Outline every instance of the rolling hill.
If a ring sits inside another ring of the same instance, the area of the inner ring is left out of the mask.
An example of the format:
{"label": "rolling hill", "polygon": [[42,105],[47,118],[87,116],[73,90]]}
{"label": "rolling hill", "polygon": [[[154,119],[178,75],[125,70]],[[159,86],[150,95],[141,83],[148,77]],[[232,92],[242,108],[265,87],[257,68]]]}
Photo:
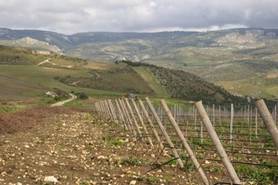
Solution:
{"label": "rolling hill", "polygon": [[79,33],[71,35],[66,35],[52,32],[33,30],[22,30],[0,29],[0,40],[15,42],[16,40],[29,37],[56,47],[66,55],[70,56],[99,61],[112,61],[116,58],[125,58],[137,62],[141,62],[169,68],[173,69],[177,69],[192,73],[206,80],[221,86],[234,94],[245,95],[257,97],[264,97],[274,99],[278,98],[278,29],[245,28],[201,33],[197,32],[171,32],[149,33],[120,33],[98,32]]}
{"label": "rolling hill", "polygon": [[155,65],[127,62],[124,61],[117,64],[105,63],[89,61],[77,58],[62,56],[54,54],[48,55],[33,54],[31,50],[27,49],[6,47],[7,46],[0,46],[0,87],[1,85],[0,97],[2,100],[27,99],[25,98],[43,97],[46,92],[55,89],[59,89],[66,92],[83,92],[90,96],[125,95],[132,93],[142,95],[171,98],[176,98],[186,100],[202,100],[206,102],[216,102],[220,103],[235,102],[245,102],[245,98],[232,95],[222,88],[205,81],[195,75],[186,72],[154,66]]}

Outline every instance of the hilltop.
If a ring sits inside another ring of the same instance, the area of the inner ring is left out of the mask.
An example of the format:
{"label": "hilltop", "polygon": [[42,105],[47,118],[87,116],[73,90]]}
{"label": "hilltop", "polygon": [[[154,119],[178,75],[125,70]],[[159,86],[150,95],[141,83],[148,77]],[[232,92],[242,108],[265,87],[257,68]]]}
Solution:
{"label": "hilltop", "polygon": [[[10,45],[20,39],[29,37],[36,40],[49,44],[48,50],[54,47],[58,50],[66,55],[92,60],[104,61],[108,61],[112,62],[116,57],[125,58],[137,62],[142,62],[152,64],[169,68],[187,71],[209,81],[217,84],[235,94],[269,98],[273,99],[277,98],[278,87],[277,82],[278,55],[277,51],[278,45],[278,29],[243,28],[241,29],[236,29],[208,32],[171,32],[149,33],[120,33],[98,32],[79,33],[71,35],[67,35],[53,32],[34,30],[22,30],[0,29],[0,40],[6,44]],[[27,47],[26,44],[21,46]]]}

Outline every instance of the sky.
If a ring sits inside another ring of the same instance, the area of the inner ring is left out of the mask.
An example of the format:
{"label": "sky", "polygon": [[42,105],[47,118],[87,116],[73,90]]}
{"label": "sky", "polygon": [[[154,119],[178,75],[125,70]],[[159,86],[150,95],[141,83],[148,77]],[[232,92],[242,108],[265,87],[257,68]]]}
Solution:
{"label": "sky", "polygon": [[70,33],[94,31],[128,32],[126,31],[147,32],[182,30],[206,31],[233,28],[242,27],[251,27],[278,28],[278,0],[0,0],[0,27],[20,29],[38,29],[54,31],[71,34]]}

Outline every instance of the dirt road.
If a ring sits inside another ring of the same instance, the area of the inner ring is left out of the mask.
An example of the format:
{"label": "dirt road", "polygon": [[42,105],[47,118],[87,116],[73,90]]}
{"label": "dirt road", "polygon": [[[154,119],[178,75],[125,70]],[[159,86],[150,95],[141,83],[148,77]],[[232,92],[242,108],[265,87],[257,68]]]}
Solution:
{"label": "dirt road", "polygon": [[68,94],[72,97],[70,98],[69,99],[57,102],[51,105],[51,107],[55,107],[62,106],[65,104],[70,102],[78,98],[77,97],[77,96],[71,93]]}

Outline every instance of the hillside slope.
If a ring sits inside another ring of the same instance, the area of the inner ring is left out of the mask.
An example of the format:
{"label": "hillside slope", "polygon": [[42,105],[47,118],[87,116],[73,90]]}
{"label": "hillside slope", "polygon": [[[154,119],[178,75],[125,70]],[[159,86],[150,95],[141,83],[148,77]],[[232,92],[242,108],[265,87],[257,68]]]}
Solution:
{"label": "hillside slope", "polygon": [[220,85],[234,94],[238,94],[259,97],[260,96],[273,99],[278,98],[277,71],[278,55],[278,29],[245,28],[201,33],[195,32],[172,32],[150,33],[120,33],[98,32],[79,33],[71,35],[66,35],[53,32],[34,30],[22,30],[0,29],[0,41],[12,43],[19,39],[29,37],[58,47],[64,54],[72,56],[101,61],[105,60],[112,61],[116,58],[123,57],[133,61],[139,61],[174,69],[179,69],[190,72],[207,80]]}
{"label": "hillside slope", "polygon": [[0,99],[18,99],[32,97],[41,97],[48,91],[55,89],[60,89],[68,93],[72,91],[79,92],[83,92],[91,96],[120,95],[126,95],[129,93],[134,93],[140,95],[167,97],[176,98],[187,100],[202,100],[208,102],[217,102],[221,103],[242,100],[243,98],[233,96],[223,89],[205,81],[195,75],[182,71],[172,70],[151,65],[135,63],[106,64],[79,59],[56,55],[43,55],[33,54],[29,49],[11,48],[2,46],[0,49],[0,84],[1,88]]}
{"label": "hillside slope", "polygon": [[[32,54],[31,50],[19,48],[12,48],[8,47],[0,46],[0,85],[1,89],[0,94],[0,100],[20,100],[28,98],[33,98],[44,97],[44,94],[48,91],[53,91],[53,89],[60,89],[67,92],[75,91],[76,92],[84,92],[89,95],[108,94],[113,94],[110,92],[100,91],[96,89],[82,88],[71,86],[65,85],[54,78],[65,75],[77,76],[87,76],[89,68],[83,66],[87,66],[87,61],[75,58],[71,58],[57,55],[48,55],[48,56],[36,54]],[[94,65],[90,65],[90,68],[93,68],[94,66],[98,67],[100,65],[96,64]]]}

